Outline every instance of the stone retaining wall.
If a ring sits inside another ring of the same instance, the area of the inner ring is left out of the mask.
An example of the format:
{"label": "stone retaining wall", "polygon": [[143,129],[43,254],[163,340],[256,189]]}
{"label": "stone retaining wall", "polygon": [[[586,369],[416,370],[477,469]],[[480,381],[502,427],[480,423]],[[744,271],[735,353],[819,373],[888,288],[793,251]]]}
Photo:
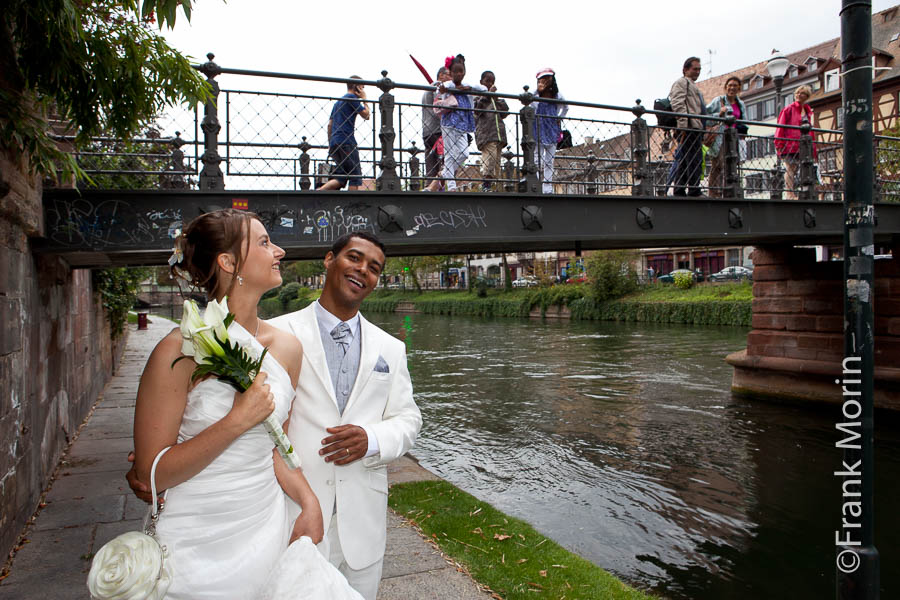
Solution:
{"label": "stone retaining wall", "polygon": [[0,553],[5,556],[35,509],[61,454],[108,380],[124,346],[124,337],[112,343],[108,322],[92,287],[90,270],[72,270],[58,257],[35,257],[31,248],[31,239],[42,234],[41,182],[38,178],[25,176],[21,165],[0,149]]}

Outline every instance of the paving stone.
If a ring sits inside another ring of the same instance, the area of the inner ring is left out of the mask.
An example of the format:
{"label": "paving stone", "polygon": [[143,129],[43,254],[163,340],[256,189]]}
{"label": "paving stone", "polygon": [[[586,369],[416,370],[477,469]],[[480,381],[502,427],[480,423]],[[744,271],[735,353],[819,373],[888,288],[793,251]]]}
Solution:
{"label": "paving stone", "polygon": [[126,500],[124,495],[114,495],[48,502],[46,507],[41,512],[35,523],[35,530],[39,531],[69,527],[121,521],[125,512],[125,506]]}
{"label": "paving stone", "polygon": [[[82,557],[90,554],[95,526],[86,526],[44,531],[36,531],[29,535],[29,542],[17,552],[9,577],[3,582],[22,586],[28,593],[24,598],[56,598],[45,594],[45,585],[50,582],[57,583],[65,583],[69,586],[83,585],[90,564]],[[82,599],[87,595],[82,587]]]}
{"label": "paving stone", "polygon": [[126,460],[127,455],[133,448],[133,440],[130,438],[115,438],[95,440],[80,439],[74,444],[69,458],[75,458],[87,456],[93,456],[105,454],[117,454],[121,456],[123,461]]}
{"label": "paving stone", "polygon": [[61,462],[61,473],[66,472],[73,474],[77,474],[95,472],[108,472],[117,473],[113,477],[120,476],[124,479],[124,475],[130,468],[130,463],[127,462],[127,453],[116,453],[114,454],[81,455],[70,457]]}
{"label": "paving stone", "polygon": [[377,596],[377,600],[407,600],[411,598],[418,600],[481,600],[492,597],[488,593],[481,591],[470,577],[451,568],[447,568],[390,578],[383,578]]}
{"label": "paving stone", "polygon": [[130,493],[130,489],[125,479],[120,477],[111,477],[108,472],[75,474],[60,477],[55,481],[47,498],[52,501],[124,494],[126,492]]}
{"label": "paving stone", "polygon": [[124,519],[128,520],[139,519],[143,519],[148,513],[150,506],[149,504],[144,502],[138,498],[129,490],[125,496],[125,514]]}
{"label": "paving stone", "polygon": [[143,524],[142,519],[134,519],[136,520],[121,521],[113,523],[107,523],[98,525],[92,550],[95,553],[106,543],[121,534],[131,531],[137,531],[142,530]]}

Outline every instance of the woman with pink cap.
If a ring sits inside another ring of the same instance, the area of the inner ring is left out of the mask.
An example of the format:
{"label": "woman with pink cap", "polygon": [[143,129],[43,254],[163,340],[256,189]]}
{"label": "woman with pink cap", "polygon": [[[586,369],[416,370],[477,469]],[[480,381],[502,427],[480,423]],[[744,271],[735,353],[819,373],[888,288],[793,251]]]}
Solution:
{"label": "woman with pink cap", "polygon": [[553,193],[553,166],[557,145],[562,135],[561,121],[567,114],[568,106],[561,102],[548,102],[541,99],[556,100],[565,100],[559,91],[554,71],[550,67],[539,70],[536,75],[537,81],[537,99],[535,103],[536,115],[534,130],[534,135],[536,140],[535,161],[539,172],[542,176],[542,193]]}

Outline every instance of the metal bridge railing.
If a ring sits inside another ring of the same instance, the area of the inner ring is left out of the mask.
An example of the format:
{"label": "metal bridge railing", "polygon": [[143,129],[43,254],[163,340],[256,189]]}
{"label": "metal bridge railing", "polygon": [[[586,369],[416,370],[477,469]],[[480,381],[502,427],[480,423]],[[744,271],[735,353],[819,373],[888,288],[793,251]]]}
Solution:
{"label": "metal bridge railing", "polygon": [[[647,115],[699,118],[644,109],[639,100],[632,108],[568,100],[569,114],[556,122],[542,108],[562,102],[538,98],[526,86],[521,94],[472,92],[473,96],[506,100],[510,111],[476,110],[499,117],[492,121],[507,140],[494,173],[486,173],[488,157],[471,135],[468,158],[455,174],[456,189],[475,191],[601,195],[705,195],[714,197],[825,200],[843,199],[843,152],[841,131],[812,128],[808,123],[787,129],[799,130],[800,139],[789,153],[778,154],[774,139],[777,124],[736,120],[732,117],[702,116],[704,129],[649,125]],[[395,83],[383,71],[381,80],[364,80],[220,68],[209,54],[209,62],[197,67],[211,83],[216,100],[205,105],[202,117],[197,111],[176,107],[166,113],[151,136],[127,141],[100,139],[78,153],[78,160],[97,188],[164,188],[307,191],[324,185],[335,166],[329,151],[328,122],[341,95],[302,94],[219,88],[218,76],[233,75],[363,85],[382,94],[360,100],[371,112],[368,120],[357,117],[355,131],[363,189],[406,190],[438,189],[442,177],[427,173],[435,164],[436,150],[423,135],[423,112],[434,108],[423,103],[423,93],[434,90],[433,86]],[[900,202],[900,138],[875,136],[876,199]],[[559,128],[559,143],[540,146],[540,139]]]}

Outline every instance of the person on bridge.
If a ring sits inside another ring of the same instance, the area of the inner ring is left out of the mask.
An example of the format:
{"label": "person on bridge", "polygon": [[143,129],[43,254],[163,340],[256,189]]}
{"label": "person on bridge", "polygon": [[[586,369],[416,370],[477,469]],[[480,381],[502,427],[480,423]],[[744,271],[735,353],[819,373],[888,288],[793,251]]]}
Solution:
{"label": "person on bridge", "polygon": [[543,68],[536,74],[537,82],[537,97],[535,114],[534,135],[536,141],[535,152],[535,163],[542,176],[542,193],[553,193],[554,162],[557,145],[562,139],[562,132],[561,121],[566,115],[568,111],[568,105],[560,102],[547,102],[540,99],[565,100],[560,93],[553,69],[549,68]]}
{"label": "person on bridge", "polygon": [[[774,143],[778,156],[784,161],[786,173],[785,175],[786,199],[797,199],[797,189],[799,185],[797,177],[800,161],[800,144],[801,130],[779,127],[776,130]],[[813,110],[807,103],[811,93],[811,88],[806,85],[800,85],[794,92],[795,101],[784,107],[779,116],[777,121],[779,125],[787,125],[800,126],[805,115],[812,126],[813,124]],[[813,143],[813,159],[817,158],[817,148]],[[810,131],[810,136],[814,136],[814,132]]]}
{"label": "person on bridge", "polygon": [[[674,196],[701,196],[700,182],[703,156],[702,151],[702,143],[704,127],[704,120],[699,118],[677,117],[676,139],[679,143],[672,168],[672,176],[674,187]],[[695,83],[700,74],[701,68],[700,58],[690,57],[683,63],[683,75],[672,84],[669,96],[673,113],[704,115],[707,107],[699,88]]]}
{"label": "person on bridge", "polygon": [[[506,127],[502,120],[508,115],[509,107],[505,100],[498,98],[480,96],[475,99],[476,118],[476,128],[475,137],[476,145],[482,154],[482,161],[483,191],[491,191],[493,181],[499,177],[500,165],[500,154],[507,141]],[[496,92],[495,77],[493,71],[484,71],[479,82],[491,92]]]}
{"label": "person on bridge", "polygon": [[[707,159],[711,159],[711,166],[708,178],[708,195],[712,197],[719,197],[723,196],[725,162],[722,148],[724,139],[725,123],[717,122],[712,132],[706,136],[712,138],[706,155]],[[706,106],[706,114],[725,117],[729,108],[731,109],[735,119],[746,119],[746,106],[739,96],[742,84],[740,78],[732,76],[727,79],[724,88],[725,94],[718,96]],[[741,124],[732,125],[740,133],[746,133],[747,127]]]}
{"label": "person on bridge", "polygon": [[475,132],[475,120],[473,112],[473,98],[467,93],[473,90],[488,91],[483,85],[468,85],[462,82],[466,72],[464,55],[459,54],[454,57],[447,57],[446,64],[450,72],[451,81],[441,83],[439,90],[443,93],[451,93],[455,98],[457,106],[443,112],[441,119],[441,127],[444,149],[444,166],[443,175],[447,191],[457,190],[456,177],[458,169],[464,165],[469,153],[469,135]]}
{"label": "person on bridge", "polygon": [[[429,187],[438,175],[442,165],[441,157],[437,151],[437,143],[441,136],[440,117],[434,113],[433,107],[435,96],[435,89],[424,92],[422,99],[422,128],[423,144],[425,155],[425,175],[428,180]],[[436,74],[436,81],[440,82],[448,80],[447,69],[441,66]]]}
{"label": "person on bridge", "polygon": [[[329,155],[334,164],[330,179],[318,189],[323,190],[339,190],[349,181],[349,190],[359,190],[362,185],[359,151],[355,136],[355,119],[357,115],[368,121],[371,112],[363,101],[366,97],[363,85],[347,83],[348,93],[335,102],[327,127],[329,143]],[[350,79],[360,79],[360,77],[353,75]]]}

